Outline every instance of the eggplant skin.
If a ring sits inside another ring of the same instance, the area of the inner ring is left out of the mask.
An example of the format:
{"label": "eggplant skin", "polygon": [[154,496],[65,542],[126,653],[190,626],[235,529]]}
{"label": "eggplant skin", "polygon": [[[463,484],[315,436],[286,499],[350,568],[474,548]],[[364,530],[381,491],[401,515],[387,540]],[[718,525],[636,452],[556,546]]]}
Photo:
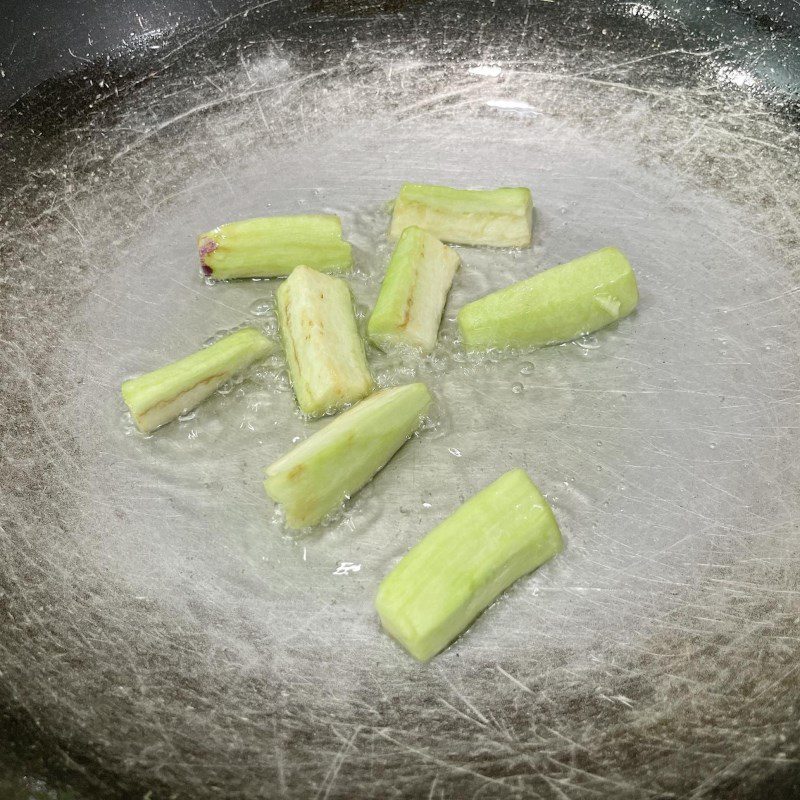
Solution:
{"label": "eggplant skin", "polygon": [[368,322],[367,331],[371,342],[380,349],[385,350],[406,346],[428,354],[435,348],[442,315],[449,291],[461,261],[458,253],[419,227],[411,226],[404,230],[393,253],[375,306]]}
{"label": "eggplant skin", "polygon": [[283,507],[288,528],[298,529],[318,524],[367,484],[417,430],[431,402],[431,396],[425,384],[415,383],[379,391],[349,409],[293,449],[266,469],[265,490],[268,496]]}
{"label": "eggplant skin", "polygon": [[402,187],[395,201],[389,235],[390,239],[397,240],[408,226],[418,226],[444,242],[477,246],[510,247],[529,247],[532,241],[533,229],[533,202],[530,190],[523,187],[510,187],[488,190],[458,189],[435,185],[405,183]]}
{"label": "eggplant skin", "polygon": [[569,341],[602,328],[628,315],[637,307],[639,296],[637,281],[631,265],[623,254],[615,247],[606,247],[545,271],[465,305],[458,313],[458,323],[465,347],[469,350],[539,347]]}
{"label": "eggplant skin", "polygon": [[374,381],[366,360],[364,345],[358,330],[350,289],[346,282],[303,266],[296,268],[276,292],[277,315],[283,344],[294,392],[301,411],[310,417],[334,413],[368,395],[374,388]]}
{"label": "eggplant skin", "polygon": [[346,272],[353,267],[352,245],[343,240],[341,221],[336,215],[309,214],[256,218],[227,223],[200,235],[197,240],[201,270],[204,275],[219,280],[287,276],[296,266],[303,265],[324,272]]}
{"label": "eggplant skin", "polygon": [[122,385],[122,395],[139,430],[145,433],[151,433],[161,426],[192,409],[209,396],[226,381],[252,364],[266,357],[276,345],[259,331],[247,326],[224,337],[215,343],[191,355],[139,377],[125,381]]}
{"label": "eggplant skin", "polygon": [[464,631],[497,597],[519,578],[537,568],[562,551],[563,542],[560,530],[549,504],[527,474],[522,469],[515,469],[502,476],[468,500],[409,551],[383,581],[378,590],[375,606],[384,629],[418,661],[427,661],[442,650]]}

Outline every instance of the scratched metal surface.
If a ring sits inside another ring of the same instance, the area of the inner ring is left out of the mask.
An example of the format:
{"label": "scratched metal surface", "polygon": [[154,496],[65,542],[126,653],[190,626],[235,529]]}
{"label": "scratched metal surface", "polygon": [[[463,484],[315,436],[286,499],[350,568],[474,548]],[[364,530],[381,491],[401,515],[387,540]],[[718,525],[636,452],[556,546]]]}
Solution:
{"label": "scratched metal surface", "polygon": [[[717,45],[688,37],[653,7],[417,6],[339,14],[325,3],[305,9],[263,4],[212,26],[155,41],[151,55],[123,58],[35,96],[5,135],[2,312],[3,360],[0,696],[4,708],[51,753],[50,768],[91,796],[264,797],[630,797],[795,796],[799,766],[798,688],[800,567],[798,472],[798,132],[789,113]],[[292,539],[260,489],[261,469],[314,428],[297,416],[279,356],[181,422],[148,439],[133,433],[118,394],[120,380],[193,349],[215,333],[247,321],[273,331],[273,281],[206,286],[195,268],[194,234],[226,219],[316,209],[339,213],[358,256],[352,284],[362,314],[374,299],[387,258],[385,205],[404,179],[466,185],[529,184],[537,205],[535,248],[517,253],[464,249],[436,355],[415,365],[369,356],[382,384],[424,379],[438,397],[434,425],[407,445],[328,529]],[[371,604],[379,580],[410,545],[490,479],[513,466],[524,466],[550,498],[567,540],[564,554],[515,587],[443,655],[420,667],[380,632]],[[453,314],[469,298],[610,242],[626,251],[640,276],[641,306],[630,319],[580,342],[511,358],[465,359],[458,346]]]}

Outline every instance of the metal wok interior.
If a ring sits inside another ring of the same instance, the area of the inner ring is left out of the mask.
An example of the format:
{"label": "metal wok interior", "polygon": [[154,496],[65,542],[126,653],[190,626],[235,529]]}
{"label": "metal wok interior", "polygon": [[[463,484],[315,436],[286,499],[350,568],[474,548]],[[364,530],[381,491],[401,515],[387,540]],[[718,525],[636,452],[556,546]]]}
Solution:
{"label": "metal wok interior", "polygon": [[[798,269],[800,251],[796,33],[714,5],[695,12],[668,3],[252,3],[194,24],[137,33],[123,47],[31,91],[2,116],[0,275],[0,448],[0,701],[7,738],[24,768],[87,797],[631,797],[795,797],[798,783],[800,619]],[[286,533],[261,488],[262,468],[316,427],[298,416],[280,356],[150,439],[134,433],[119,395],[120,381],[193,350],[215,333],[248,321],[272,332],[274,280],[207,285],[197,271],[194,236],[224,220],[318,209],[338,213],[357,252],[352,285],[362,319],[374,301],[387,259],[387,204],[404,180],[471,186],[530,185],[537,208],[533,249],[502,253],[465,248],[435,355],[412,363],[369,354],[381,385],[424,379],[436,396],[434,420],[322,531],[297,537]],[[415,663],[380,630],[371,603],[380,580],[406,549],[491,478],[517,465],[526,469],[551,501],[565,535],[566,552],[509,591],[452,647],[425,666]],[[634,316],[579,342],[516,356],[465,357],[453,318],[465,301],[609,243],[626,252],[639,276],[642,302]]]}

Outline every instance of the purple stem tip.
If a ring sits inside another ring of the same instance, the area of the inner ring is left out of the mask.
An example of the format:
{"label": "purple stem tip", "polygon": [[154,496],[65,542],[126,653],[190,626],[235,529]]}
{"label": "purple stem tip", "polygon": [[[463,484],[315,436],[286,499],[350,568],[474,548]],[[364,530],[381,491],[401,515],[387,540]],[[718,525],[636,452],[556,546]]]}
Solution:
{"label": "purple stem tip", "polygon": [[204,275],[209,276],[213,275],[213,270],[206,262],[206,257],[217,249],[218,243],[212,239],[203,239],[200,245],[199,251],[201,262],[201,268]]}

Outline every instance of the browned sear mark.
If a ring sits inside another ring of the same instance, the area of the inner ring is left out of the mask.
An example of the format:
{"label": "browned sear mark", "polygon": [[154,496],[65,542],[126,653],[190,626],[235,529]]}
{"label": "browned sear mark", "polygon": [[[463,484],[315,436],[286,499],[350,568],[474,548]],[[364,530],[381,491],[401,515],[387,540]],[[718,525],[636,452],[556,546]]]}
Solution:
{"label": "browned sear mark", "polygon": [[228,373],[222,372],[213,375],[196,383],[190,387],[184,390],[171,398],[160,401],[149,407],[144,411],[139,414],[140,418],[145,416],[155,409],[162,407],[174,402],[177,399],[190,392],[195,388],[208,383],[217,379],[224,378]]}

